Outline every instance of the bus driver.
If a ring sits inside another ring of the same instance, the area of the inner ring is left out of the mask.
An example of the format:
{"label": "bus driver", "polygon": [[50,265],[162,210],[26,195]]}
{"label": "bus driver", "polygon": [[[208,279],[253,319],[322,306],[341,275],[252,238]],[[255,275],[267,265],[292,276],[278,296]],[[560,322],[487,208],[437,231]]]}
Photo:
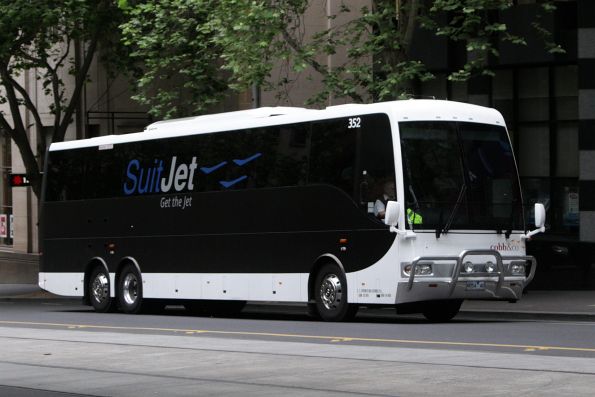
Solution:
{"label": "bus driver", "polygon": [[386,205],[389,200],[394,200],[396,196],[395,191],[395,185],[394,181],[386,181],[383,186],[383,194],[375,201],[374,208],[374,215],[379,219],[384,219],[385,215]]}

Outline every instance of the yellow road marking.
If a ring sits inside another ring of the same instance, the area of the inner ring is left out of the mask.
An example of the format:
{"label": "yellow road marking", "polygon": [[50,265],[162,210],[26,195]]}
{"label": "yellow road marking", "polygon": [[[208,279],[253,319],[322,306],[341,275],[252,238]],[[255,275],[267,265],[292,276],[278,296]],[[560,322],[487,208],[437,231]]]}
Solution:
{"label": "yellow road marking", "polygon": [[116,326],[94,325],[83,325],[60,323],[32,322],[18,321],[6,321],[0,320],[0,324],[12,325],[46,326],[73,329],[88,329],[113,330],[168,332],[174,333],[195,334],[231,335],[246,336],[260,336],[282,338],[307,339],[312,340],[325,340],[331,342],[367,342],[400,344],[423,345],[448,346],[482,347],[505,348],[520,349],[528,352],[537,351],[557,351],[590,352],[595,353],[595,348],[552,346],[487,343],[473,342],[435,341],[380,338],[350,337],[345,337],[318,335],[292,334],[260,332],[187,329],[148,327],[132,327]]}

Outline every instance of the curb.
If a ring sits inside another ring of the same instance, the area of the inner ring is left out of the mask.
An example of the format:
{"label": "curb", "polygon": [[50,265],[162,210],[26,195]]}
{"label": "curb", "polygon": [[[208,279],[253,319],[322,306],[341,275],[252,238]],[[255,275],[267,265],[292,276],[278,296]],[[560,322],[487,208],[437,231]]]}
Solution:
{"label": "curb", "polygon": [[564,321],[595,322],[595,313],[570,313],[548,312],[536,311],[532,312],[524,311],[507,311],[485,310],[461,310],[458,316],[462,316],[467,315],[489,319],[506,321],[511,319],[514,320],[521,320],[534,321],[539,320]]}

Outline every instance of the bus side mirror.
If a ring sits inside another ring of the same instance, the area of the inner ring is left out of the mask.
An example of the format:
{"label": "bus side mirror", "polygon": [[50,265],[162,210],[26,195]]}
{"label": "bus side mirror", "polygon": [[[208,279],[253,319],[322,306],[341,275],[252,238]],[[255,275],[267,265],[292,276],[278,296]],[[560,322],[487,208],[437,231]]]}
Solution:
{"label": "bus side mirror", "polygon": [[544,205],[540,203],[536,203],[534,207],[535,220],[535,224],[536,228],[541,228],[545,225],[546,215],[545,209]]}
{"label": "bus side mirror", "polygon": [[388,201],[386,205],[384,223],[392,227],[397,227],[398,221],[400,214],[400,204],[396,201]]}
{"label": "bus side mirror", "polygon": [[520,237],[524,239],[529,239],[536,234],[545,232],[545,226],[546,214],[544,205],[540,203],[536,203],[534,207],[534,216],[536,229],[525,234]]}

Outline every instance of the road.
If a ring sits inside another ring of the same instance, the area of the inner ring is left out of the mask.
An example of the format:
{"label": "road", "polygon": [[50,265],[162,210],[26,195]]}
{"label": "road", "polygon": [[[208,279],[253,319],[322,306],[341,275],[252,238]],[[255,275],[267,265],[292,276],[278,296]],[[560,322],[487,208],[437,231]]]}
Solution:
{"label": "road", "polygon": [[0,395],[43,397],[74,395],[110,396],[181,395],[297,395],[302,396],[367,395],[399,396],[468,394],[493,396],[592,395],[595,388],[595,322],[526,320],[483,318],[478,315],[460,315],[449,324],[431,324],[416,316],[396,316],[387,309],[363,310],[352,323],[324,323],[311,320],[302,307],[286,306],[250,305],[239,315],[232,317],[191,316],[176,306],[156,315],[97,314],[77,301],[57,299],[45,301],[0,300]]}

